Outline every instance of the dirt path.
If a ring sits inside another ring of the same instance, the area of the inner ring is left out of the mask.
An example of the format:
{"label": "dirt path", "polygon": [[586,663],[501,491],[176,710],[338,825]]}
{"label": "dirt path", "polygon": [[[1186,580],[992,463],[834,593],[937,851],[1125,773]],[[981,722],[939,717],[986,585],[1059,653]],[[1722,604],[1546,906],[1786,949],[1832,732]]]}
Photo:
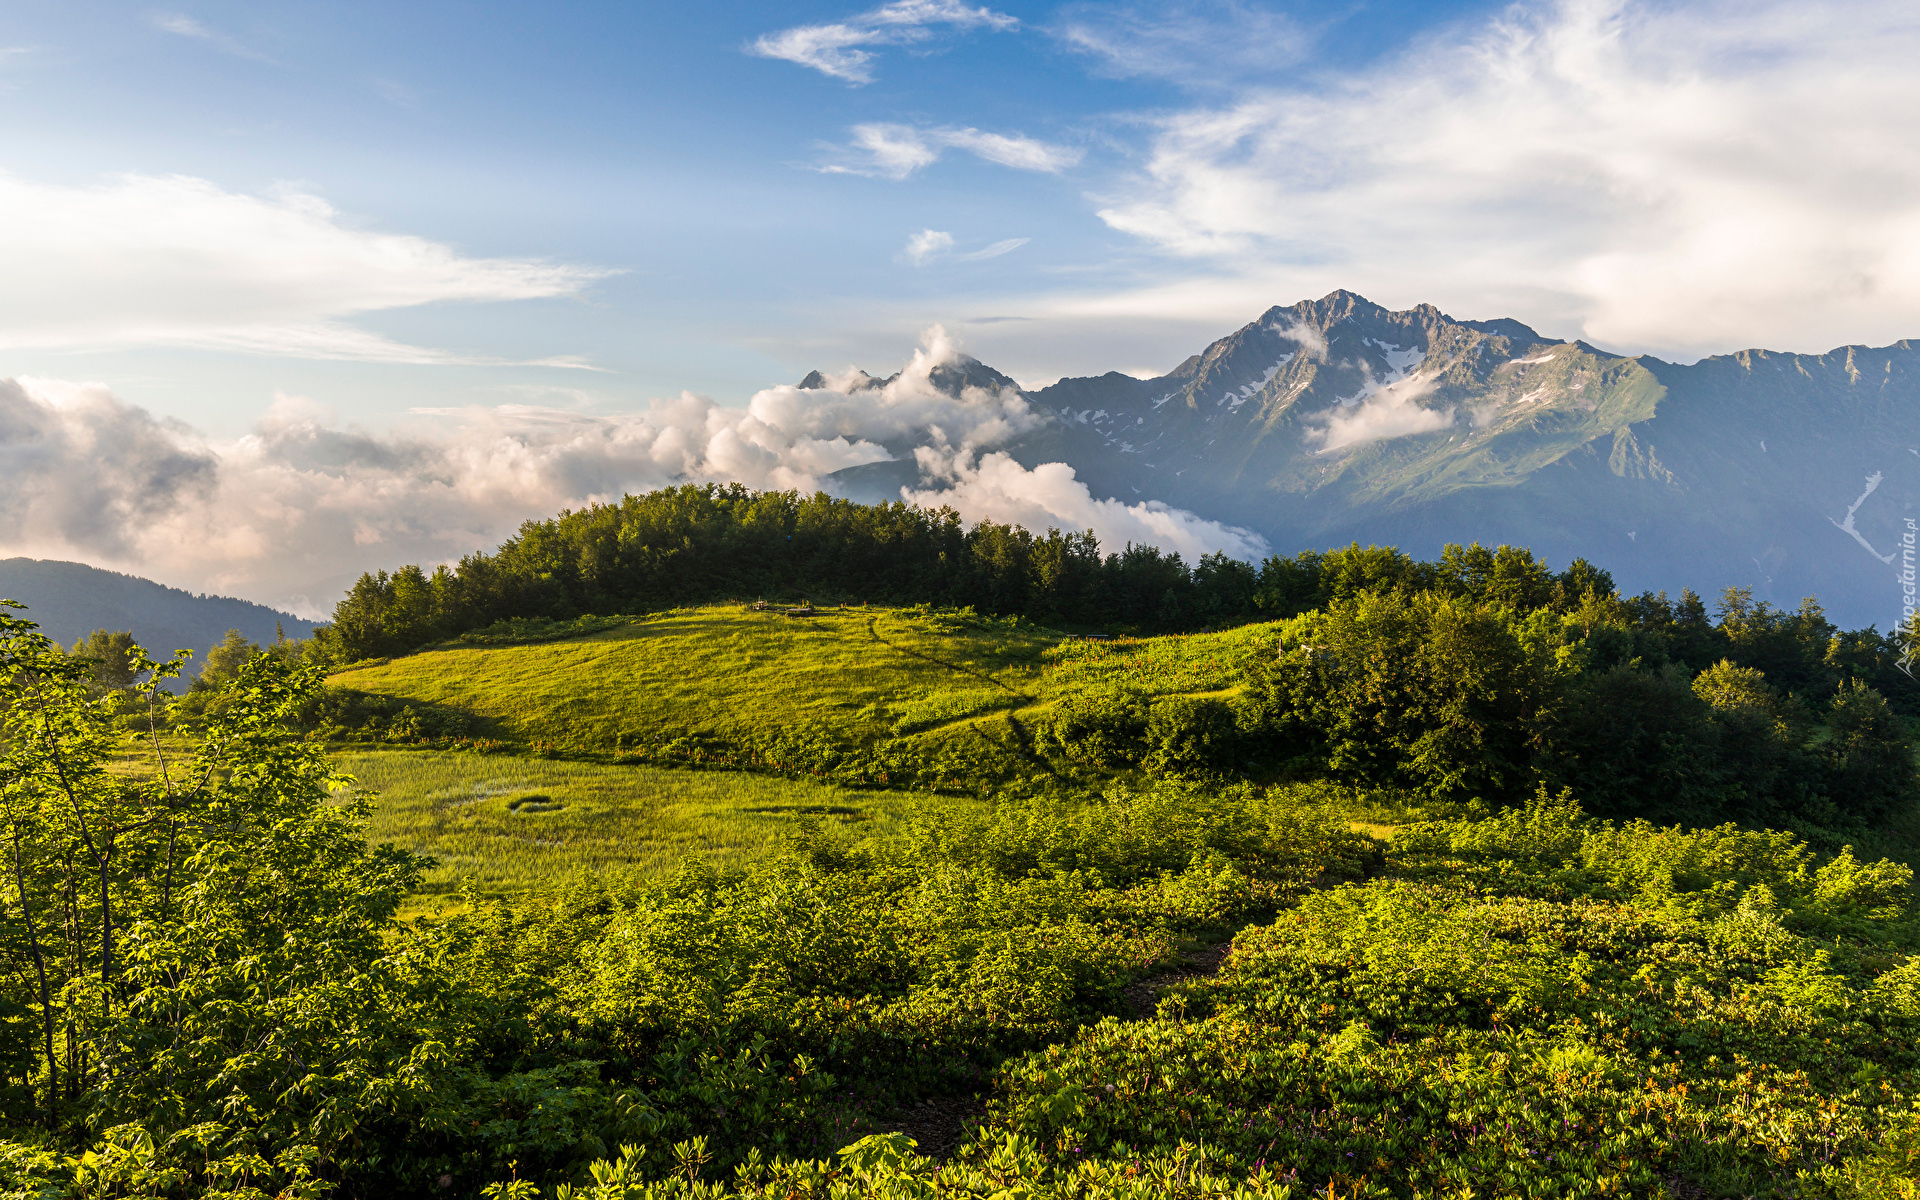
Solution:
{"label": "dirt path", "polygon": [[983,1098],[976,1096],[936,1096],[895,1113],[888,1119],[877,1123],[875,1133],[903,1133],[917,1142],[917,1152],[943,1162],[949,1159],[985,1117],[986,1107]]}
{"label": "dirt path", "polygon": [[1179,965],[1135,982],[1123,989],[1122,996],[1132,1020],[1148,1020],[1154,1016],[1160,999],[1170,988],[1185,982],[1216,976],[1231,949],[1231,941],[1201,947],[1180,957]]}

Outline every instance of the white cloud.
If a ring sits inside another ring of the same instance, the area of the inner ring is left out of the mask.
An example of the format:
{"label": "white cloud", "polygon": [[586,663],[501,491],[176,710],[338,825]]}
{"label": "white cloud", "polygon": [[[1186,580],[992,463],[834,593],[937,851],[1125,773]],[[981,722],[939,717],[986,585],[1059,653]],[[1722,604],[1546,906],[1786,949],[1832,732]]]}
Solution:
{"label": "white cloud", "polygon": [[1418,402],[1435,388],[1438,376],[1416,374],[1387,383],[1376,382],[1363,362],[1368,381],[1355,396],[1343,398],[1341,404],[1319,415],[1316,428],[1309,429],[1305,436],[1309,443],[1317,442],[1323,452],[1364,443],[1445,429],[1454,423],[1454,410],[1426,408]]}
{"label": "white cloud", "polygon": [[944,26],[962,30],[984,28],[998,32],[1018,28],[1019,20],[983,7],[970,7],[955,0],[899,0],[841,22],[795,27],[758,38],[747,49],[753,55],[790,61],[859,86],[872,81],[875,54],[865,47],[922,43],[933,38],[933,27]]}
{"label": "white cloud", "polygon": [[985,160],[1017,169],[1047,173],[1056,173],[1076,165],[1082,157],[1081,150],[1050,144],[1022,136],[985,133],[972,128],[936,131],[933,135],[940,143],[972,153]]}
{"label": "white cloud", "polygon": [[1328,358],[1329,350],[1325,335],[1320,329],[1301,321],[1288,318],[1272,324],[1270,328],[1298,344],[1309,358],[1316,358],[1323,361]]}
{"label": "white cloud", "polygon": [[0,293],[0,348],[174,346],[300,357],[419,363],[491,361],[398,343],[350,324],[355,316],[433,303],[505,301],[569,295],[609,272],[531,259],[475,258],[424,238],[357,229],[316,195],[293,192],[266,198],[228,192],[207,181],[186,177],[122,176],[91,188],[43,184],[0,174],[0,273],[9,283]]}
{"label": "white cloud", "polygon": [[924,133],[909,126],[881,123],[870,123],[853,127],[852,155],[846,162],[832,163],[821,168],[825,173],[866,175],[903,180],[917,170],[938,161],[940,150],[930,144]]}
{"label": "white cloud", "polygon": [[897,257],[897,261],[917,267],[944,259],[951,259],[962,262],[984,261],[1004,255],[1028,243],[1030,238],[1014,238],[998,241],[979,249],[957,255],[953,253],[956,243],[952,234],[944,231],[925,229],[910,236],[906,245]]}
{"label": "white cloud", "polygon": [[138,553],[144,526],[209,498],[217,485],[218,458],[185,427],[159,419],[110,395],[103,386],[0,378],[0,530],[0,541],[17,542],[52,530],[60,540],[118,560]]}
{"label": "white cloud", "polygon": [[930,259],[950,251],[954,244],[954,237],[948,232],[925,229],[910,236],[901,256],[906,263],[915,266],[922,266]]}
{"label": "white cloud", "polygon": [[1920,72],[1920,29],[1907,2],[1662,4],[1569,0],[1558,5],[1515,8],[1483,27],[1456,27],[1416,43],[1394,61],[1305,90],[1245,90],[1235,102],[1176,113],[1159,124],[1145,174],[1111,197],[1101,214],[1110,225],[1205,266],[1201,274],[1151,290],[1064,302],[1063,311],[1223,316],[1345,285],[1396,306],[1428,299],[1464,316],[1509,315],[1604,345],[1684,357],[1754,345],[1811,350],[1920,332]]}
{"label": "white cloud", "polygon": [[1022,237],[998,241],[980,250],[971,252],[960,256],[964,261],[979,261],[1001,256],[1028,243],[1031,239]]}
{"label": "white cloud", "polygon": [[1150,8],[1079,5],[1064,10],[1047,31],[1068,48],[1094,59],[1094,73],[1111,76],[1161,78],[1191,86],[1216,87],[1299,62],[1312,46],[1312,36],[1288,15],[1228,0],[1223,3],[1158,4]]}
{"label": "white cloud", "polygon": [[232,37],[212,29],[189,15],[174,13],[156,15],[151,19],[154,26],[165,32],[207,42],[225,53],[262,62],[272,62],[269,58],[247,47]]}
{"label": "white cloud", "polygon": [[1003,452],[989,452],[975,459],[924,447],[916,452],[924,472],[943,480],[947,486],[939,489],[902,489],[905,501],[930,508],[948,504],[971,519],[1013,523],[1038,531],[1051,527],[1092,530],[1107,550],[1114,551],[1129,543],[1154,545],[1179,553],[1190,562],[1216,550],[1255,563],[1272,551],[1264,539],[1249,530],[1213,522],[1156,501],[1128,504],[1112,499],[1095,499],[1068,463],[1046,463],[1029,470]]}
{"label": "white cloud", "polygon": [[530,404],[418,411],[396,432],[378,434],[335,427],[324,409],[283,395],[249,435],[217,443],[117,398],[102,384],[0,379],[0,556],[76,558],[190,588],[246,596],[312,616],[323,615],[359,572],[411,562],[438,563],[499,543],[527,519],[680,481],[737,481],[759,488],[815,489],[833,471],[914,453],[937,472],[937,483],[919,494],[973,518],[1020,519],[1035,526],[1090,527],[1111,543],[1150,542],[1190,555],[1217,547],[1250,554],[1263,548],[1248,536],[1162,506],[1094,500],[1061,464],[1026,473],[991,452],[1046,420],[1017,392],[971,388],[955,397],[934,386],[934,372],[959,360],[954,342],[936,326],[894,381],[878,386],[856,371],[815,390],[782,385],[757,392],[743,409],[688,393],[651,403],[646,410],[605,416]]}
{"label": "white cloud", "polygon": [[973,128],[923,128],[891,123],[868,123],[852,127],[852,144],[837,150],[836,160],[818,168],[825,173],[854,174],[900,180],[938,161],[944,148],[958,149],[1003,166],[1044,173],[1058,173],[1077,164],[1084,155],[1080,149],[1045,142],[1023,136],[986,133]]}

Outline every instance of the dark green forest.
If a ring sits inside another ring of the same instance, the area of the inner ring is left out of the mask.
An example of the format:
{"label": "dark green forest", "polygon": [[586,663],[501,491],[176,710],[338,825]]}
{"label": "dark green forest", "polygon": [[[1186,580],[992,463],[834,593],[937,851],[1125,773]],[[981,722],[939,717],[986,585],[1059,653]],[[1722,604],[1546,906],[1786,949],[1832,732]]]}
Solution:
{"label": "dark green forest", "polygon": [[[1915,1200],[1920,1157],[1920,902],[1915,893],[1915,700],[1894,635],[1834,630],[1813,601],[1784,612],[1744,594],[1623,597],[1591,563],[1553,571],[1524,549],[1451,546],[1437,563],[1361,546],[1249,563],[1101,549],[1090,536],[962,524],[953,513],[687,487],[561,516],[451,570],[364,576],[313,643],[226,655],[194,701],[161,686],[184,666],[108,640],[64,651],[15,608],[0,610],[7,885],[0,885],[0,1196],[895,1197],[1811,1197]],[[398,919],[424,861],[364,837],[365,800],[348,801],[309,720],[331,665],[400,653],[492,627],[754,595],[968,607],[1066,630],[1150,633],[1265,622],[1236,689],[1156,700],[1117,684],[1062,700],[1034,730],[1032,776],[924,798],[900,836],[854,843],[804,826],[772,860],[728,872],[696,857],[664,879],[584,878],[551,892],[483,900],[449,919]],[[964,1145],[915,1144],[898,1117],[961,1099],[979,1109]]]}

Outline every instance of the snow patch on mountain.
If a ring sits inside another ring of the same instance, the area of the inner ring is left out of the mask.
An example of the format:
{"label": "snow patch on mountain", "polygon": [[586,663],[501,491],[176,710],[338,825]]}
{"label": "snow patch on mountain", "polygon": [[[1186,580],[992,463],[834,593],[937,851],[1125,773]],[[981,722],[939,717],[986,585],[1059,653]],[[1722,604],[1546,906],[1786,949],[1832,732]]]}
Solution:
{"label": "snow patch on mountain", "polygon": [[1855,518],[1858,511],[1883,481],[1883,472],[1876,471],[1865,478],[1865,488],[1856,501],[1847,508],[1844,522],[1827,519],[1837,528],[1846,533],[1875,558],[1885,564],[1891,564],[1894,558],[1893,552],[1881,555],[1855,527]]}

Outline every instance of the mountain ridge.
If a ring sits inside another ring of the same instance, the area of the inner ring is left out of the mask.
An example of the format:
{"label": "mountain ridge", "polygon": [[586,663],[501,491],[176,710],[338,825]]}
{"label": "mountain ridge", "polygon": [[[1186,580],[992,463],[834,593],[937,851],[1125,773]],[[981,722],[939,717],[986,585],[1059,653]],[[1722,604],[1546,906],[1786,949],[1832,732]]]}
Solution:
{"label": "mountain ridge", "polygon": [[237,628],[251,640],[265,645],[274,639],[277,625],[290,638],[307,638],[317,623],[269,607],[236,598],[189,592],[140,577],[69,561],[17,557],[0,560],[0,598],[13,599],[29,606],[19,615],[39,625],[42,633],[67,647],[97,629],[130,630],[154,658],[163,658],[177,649],[192,649],[202,662],[208,649],[221,641],[229,628]]}

